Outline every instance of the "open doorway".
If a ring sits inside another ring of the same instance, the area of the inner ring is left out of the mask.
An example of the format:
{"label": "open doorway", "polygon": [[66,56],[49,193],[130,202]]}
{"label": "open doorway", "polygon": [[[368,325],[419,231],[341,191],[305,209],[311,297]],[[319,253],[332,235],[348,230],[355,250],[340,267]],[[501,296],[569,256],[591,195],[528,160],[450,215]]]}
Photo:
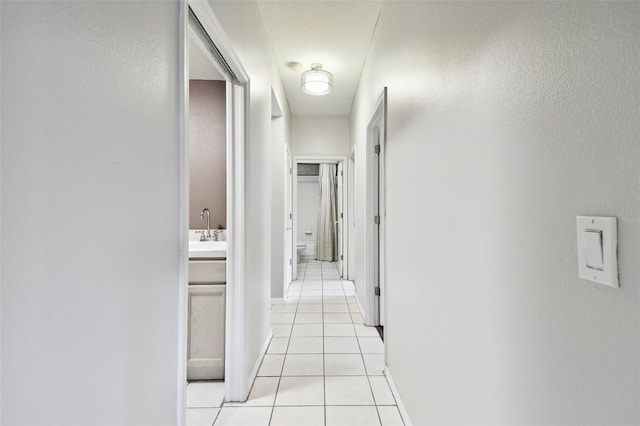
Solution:
{"label": "open doorway", "polygon": [[292,275],[294,279],[298,279],[298,272],[305,262],[312,260],[335,262],[340,277],[344,276],[345,255],[348,247],[344,224],[347,206],[346,199],[345,180],[346,157],[333,156],[331,157],[294,157],[292,172],[292,210],[293,246],[295,250],[292,265]]}
{"label": "open doorway", "polygon": [[189,266],[187,341],[187,381],[219,381],[222,394],[224,387],[225,343],[226,280],[227,202],[226,190],[227,172],[226,147],[227,143],[226,124],[226,79],[208,51],[206,43],[197,27],[199,23],[192,14],[189,25],[189,98],[188,139],[189,174]]}
{"label": "open doorway", "polygon": [[195,399],[198,406],[219,406],[223,400],[238,401],[246,398],[248,391],[245,374],[247,361],[244,346],[244,318],[242,309],[244,250],[243,244],[244,234],[244,150],[246,103],[248,78],[220,29],[220,25],[206,3],[194,1],[182,3],[183,23],[183,95],[181,107],[183,124],[181,151],[182,163],[182,235],[184,259],[180,300],[180,308],[183,333],[179,342],[182,356],[178,370],[186,380],[180,390],[179,408],[183,414],[180,424],[188,423]]}

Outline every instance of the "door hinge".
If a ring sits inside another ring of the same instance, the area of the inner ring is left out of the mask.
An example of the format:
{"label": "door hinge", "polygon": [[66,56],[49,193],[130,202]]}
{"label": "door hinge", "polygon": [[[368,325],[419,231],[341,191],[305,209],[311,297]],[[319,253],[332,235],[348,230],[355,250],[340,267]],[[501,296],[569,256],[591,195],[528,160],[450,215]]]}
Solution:
{"label": "door hinge", "polygon": [[376,296],[380,296],[380,287],[375,287],[374,290],[374,292]]}
{"label": "door hinge", "polygon": [[289,265],[292,265],[292,260],[290,257],[289,261]]}
{"label": "door hinge", "polygon": [[292,168],[289,169],[289,174],[292,174]]}
{"label": "door hinge", "polygon": [[340,260],[344,260],[343,255],[340,255]]}
{"label": "door hinge", "polygon": [[376,144],[378,145],[375,145],[374,150],[375,148],[375,152],[376,154],[380,154],[380,148],[381,150],[380,144]]}
{"label": "door hinge", "polygon": [[377,215],[374,217],[374,221],[376,225],[379,225],[380,223],[380,217],[381,216]]}
{"label": "door hinge", "polygon": [[292,219],[292,213],[290,213],[289,216],[290,219]]}
{"label": "door hinge", "polygon": [[342,212],[340,214],[340,218],[344,218],[344,216]]}
{"label": "door hinge", "polygon": [[340,175],[343,176],[344,176],[343,172],[341,169]]}

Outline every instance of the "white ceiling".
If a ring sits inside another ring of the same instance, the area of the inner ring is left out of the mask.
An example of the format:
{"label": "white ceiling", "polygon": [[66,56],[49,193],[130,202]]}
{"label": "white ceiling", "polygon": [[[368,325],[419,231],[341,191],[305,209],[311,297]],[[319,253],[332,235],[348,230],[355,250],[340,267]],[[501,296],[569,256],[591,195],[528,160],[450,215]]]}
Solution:
{"label": "white ceiling", "polygon": [[195,40],[194,36],[190,32],[189,37],[189,80],[225,80],[222,74],[218,72],[216,68],[203,50],[201,43]]}
{"label": "white ceiling", "polygon": [[[292,113],[296,115],[346,115],[350,113],[352,103],[383,1],[334,1],[316,0],[306,1],[294,0],[292,1],[260,1],[259,4],[265,28],[270,40]],[[322,63],[324,69],[332,73],[334,77],[333,93],[325,96],[314,96],[302,93],[300,89],[300,77],[302,72],[310,68],[311,63]],[[300,71],[291,71],[286,64],[292,61],[302,62],[304,69]]]}

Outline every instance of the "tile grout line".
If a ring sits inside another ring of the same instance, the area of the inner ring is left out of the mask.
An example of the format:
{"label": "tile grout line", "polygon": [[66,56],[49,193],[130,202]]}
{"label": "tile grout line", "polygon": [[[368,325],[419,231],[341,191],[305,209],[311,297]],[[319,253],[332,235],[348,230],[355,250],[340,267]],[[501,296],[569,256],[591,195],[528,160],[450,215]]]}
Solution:
{"label": "tile grout line", "polygon": [[323,365],[323,425],[326,426],[327,420],[327,415],[326,392],[326,377],[325,342],[325,328],[324,305],[324,280],[322,272],[322,265],[321,268],[321,303],[322,335],[322,339],[323,353],[322,357]]}

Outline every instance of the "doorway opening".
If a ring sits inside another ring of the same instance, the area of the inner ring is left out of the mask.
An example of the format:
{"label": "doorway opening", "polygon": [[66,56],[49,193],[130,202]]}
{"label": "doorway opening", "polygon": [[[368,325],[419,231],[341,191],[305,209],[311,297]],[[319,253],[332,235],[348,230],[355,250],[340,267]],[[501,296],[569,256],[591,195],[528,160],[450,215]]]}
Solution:
{"label": "doorway opening", "polygon": [[180,327],[178,376],[180,380],[178,411],[182,416],[178,423],[184,424],[189,416],[186,409],[195,397],[190,385],[198,381],[203,385],[195,398],[205,397],[208,404],[243,400],[249,394],[245,376],[246,364],[243,305],[244,282],[243,278],[244,260],[244,151],[248,77],[221,30],[221,26],[207,3],[194,1],[181,3],[183,68],[182,73],[181,119],[182,125],[180,151],[181,161],[182,265],[179,301]]}
{"label": "doorway opening", "polygon": [[298,156],[293,158],[292,171],[292,197],[291,212],[293,235],[293,252],[291,266],[291,275],[294,281],[298,279],[298,265],[311,260],[317,260],[335,262],[340,277],[346,277],[349,245],[344,225],[347,216],[346,183],[347,157],[338,156],[316,157]]}

